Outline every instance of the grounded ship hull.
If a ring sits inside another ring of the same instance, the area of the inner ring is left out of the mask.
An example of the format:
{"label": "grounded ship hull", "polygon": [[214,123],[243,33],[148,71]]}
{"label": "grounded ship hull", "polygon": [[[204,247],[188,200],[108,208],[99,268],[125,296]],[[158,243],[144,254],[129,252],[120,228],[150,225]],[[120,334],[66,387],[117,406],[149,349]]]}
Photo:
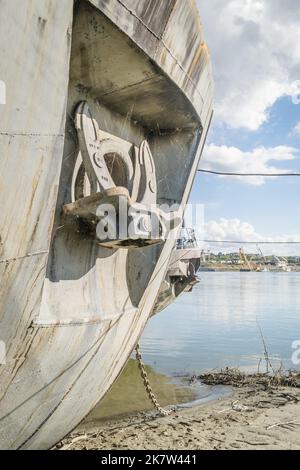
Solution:
{"label": "grounded ship hull", "polygon": [[6,349],[6,362],[0,366],[0,447],[4,449],[39,449],[50,448],[76,426],[100,400],[120,373],[137,342],[151,313],[165,276],[179,227],[170,230],[175,233],[161,243],[134,249],[109,249],[96,242],[89,233],[68,222],[61,209],[74,200],[74,173],[79,152],[74,117],[79,103],[87,103],[102,132],[116,137],[125,146],[138,146],[146,140],[152,153],[156,171],[158,203],[184,207],[188,199],[212,114],[212,90],[211,67],[194,2],[177,0],[79,0],[74,3],[70,0],[2,0],[0,19],[1,54],[0,78],[6,85],[6,105],[0,105],[0,280],[0,340]]}

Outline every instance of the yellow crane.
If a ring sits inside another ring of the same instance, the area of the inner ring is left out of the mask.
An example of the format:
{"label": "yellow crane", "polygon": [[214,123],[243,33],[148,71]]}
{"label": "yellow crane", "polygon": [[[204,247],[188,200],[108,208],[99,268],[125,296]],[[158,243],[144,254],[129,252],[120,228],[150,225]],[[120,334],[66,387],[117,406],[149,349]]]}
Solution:
{"label": "yellow crane", "polygon": [[240,258],[244,265],[247,266],[250,271],[253,271],[253,267],[251,263],[249,261],[245,253],[243,248],[240,248],[239,252]]}

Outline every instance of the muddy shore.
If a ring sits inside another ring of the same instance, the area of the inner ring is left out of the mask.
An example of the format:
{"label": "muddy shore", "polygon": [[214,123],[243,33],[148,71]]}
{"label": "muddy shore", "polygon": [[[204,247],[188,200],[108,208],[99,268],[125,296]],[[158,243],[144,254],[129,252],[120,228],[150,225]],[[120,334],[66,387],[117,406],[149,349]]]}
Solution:
{"label": "muddy shore", "polygon": [[171,415],[163,418],[154,412],[139,413],[123,418],[115,419],[103,422],[95,421],[85,422],[56,447],[62,450],[72,449],[81,450],[91,449],[124,450],[150,449],[154,450],[165,449],[177,450],[218,449],[300,449],[300,387],[272,384],[268,386],[259,379],[257,382],[245,381],[238,386],[234,386],[232,396],[208,402],[202,405],[185,408],[179,408]]}

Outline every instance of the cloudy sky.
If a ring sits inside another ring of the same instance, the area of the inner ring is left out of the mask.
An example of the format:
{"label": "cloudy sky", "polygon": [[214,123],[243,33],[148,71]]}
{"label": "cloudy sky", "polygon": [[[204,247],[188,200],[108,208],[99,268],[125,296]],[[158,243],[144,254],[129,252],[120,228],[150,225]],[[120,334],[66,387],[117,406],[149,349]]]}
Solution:
{"label": "cloudy sky", "polygon": [[[281,172],[300,172],[300,5],[298,0],[198,0],[206,40],[212,57],[215,85],[215,115],[201,164],[202,168],[219,171],[256,173]],[[205,203],[206,238],[256,241],[263,240],[300,240],[300,178],[279,177],[275,178],[252,177],[248,178],[218,177],[199,173],[196,179],[191,201]],[[300,246],[287,248],[277,246],[264,249],[285,252],[300,252]]]}

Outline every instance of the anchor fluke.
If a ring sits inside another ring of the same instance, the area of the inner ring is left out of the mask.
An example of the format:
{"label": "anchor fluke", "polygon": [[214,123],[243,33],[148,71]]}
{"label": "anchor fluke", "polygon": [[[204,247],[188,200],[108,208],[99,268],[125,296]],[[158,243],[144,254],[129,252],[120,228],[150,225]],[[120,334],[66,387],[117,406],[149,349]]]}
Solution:
{"label": "anchor fluke", "polygon": [[79,153],[75,167],[72,188],[73,201],[63,207],[64,215],[82,219],[96,227],[95,234],[98,244],[111,248],[128,248],[141,247],[161,243],[165,241],[171,229],[181,224],[182,219],[178,213],[174,212],[166,213],[157,207],[157,186],[155,165],[149,144],[146,140],[142,141],[139,147],[125,140],[101,130],[96,120],[92,115],[88,102],[81,102],[77,108],[75,122],[79,144]]}

